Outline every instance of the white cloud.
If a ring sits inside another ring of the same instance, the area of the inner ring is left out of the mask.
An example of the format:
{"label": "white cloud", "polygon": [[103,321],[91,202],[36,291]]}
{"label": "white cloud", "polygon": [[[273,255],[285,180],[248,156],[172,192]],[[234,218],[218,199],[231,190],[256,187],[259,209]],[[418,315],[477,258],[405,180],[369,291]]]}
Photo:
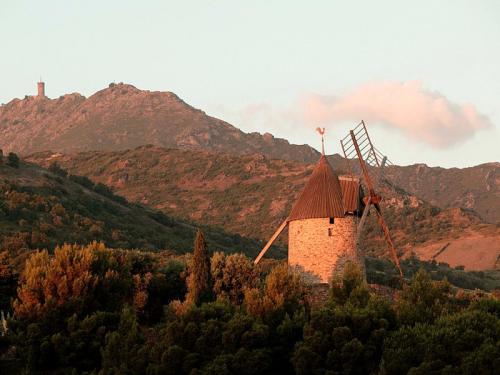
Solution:
{"label": "white cloud", "polygon": [[417,81],[404,82],[383,81],[364,84],[342,95],[330,96],[311,94],[300,96],[292,108],[279,109],[266,104],[252,105],[238,113],[241,121],[252,127],[257,123],[264,125],[282,125],[286,127],[303,125],[312,127],[321,126],[333,126],[341,122],[352,121],[354,125],[363,119],[371,125],[379,124],[395,128],[411,139],[424,142],[437,148],[448,147],[470,138],[476,131],[493,126],[489,119],[470,104],[458,104],[451,101],[439,92],[424,89],[421,82]]}

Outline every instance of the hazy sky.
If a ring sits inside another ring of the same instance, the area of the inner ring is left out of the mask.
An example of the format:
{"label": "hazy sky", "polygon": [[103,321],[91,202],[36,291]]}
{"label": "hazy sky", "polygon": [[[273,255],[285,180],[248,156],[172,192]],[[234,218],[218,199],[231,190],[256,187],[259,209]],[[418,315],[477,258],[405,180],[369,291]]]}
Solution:
{"label": "hazy sky", "polygon": [[88,96],[114,82],[130,83],[142,89],[172,91],[189,103],[246,131],[270,132],[294,143],[308,143],[317,148],[320,142],[314,130],[317,125],[327,127],[327,149],[329,153],[340,152],[338,140],[362,118],[367,122],[376,145],[398,164],[426,163],[432,165],[463,167],[491,161],[500,161],[500,1],[291,1],[209,1],[78,1],[74,0],[44,1],[0,0],[0,104],[35,93],[37,79],[41,76],[46,83],[47,96],[54,98],[71,91]]}

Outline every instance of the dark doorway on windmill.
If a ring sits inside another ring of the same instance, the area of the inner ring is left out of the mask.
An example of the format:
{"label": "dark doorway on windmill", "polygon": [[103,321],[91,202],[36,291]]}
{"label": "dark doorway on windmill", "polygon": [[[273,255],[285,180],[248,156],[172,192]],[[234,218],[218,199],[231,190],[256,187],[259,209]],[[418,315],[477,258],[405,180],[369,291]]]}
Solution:
{"label": "dark doorway on windmill", "polygon": [[332,217],[329,218],[329,223],[332,224],[334,224],[334,218]]}

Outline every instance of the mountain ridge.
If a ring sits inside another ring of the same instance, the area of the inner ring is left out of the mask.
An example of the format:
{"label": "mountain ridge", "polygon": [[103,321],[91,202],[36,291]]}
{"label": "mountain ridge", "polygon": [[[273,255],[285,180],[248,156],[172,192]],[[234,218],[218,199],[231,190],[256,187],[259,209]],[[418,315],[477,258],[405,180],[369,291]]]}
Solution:
{"label": "mountain ridge", "polygon": [[48,150],[71,152],[95,150],[116,150],[129,149],[148,144],[153,144],[159,146],[192,149],[206,149],[237,154],[261,153],[269,157],[312,162],[320,153],[307,145],[294,145],[283,139],[277,138],[268,133],[245,133],[225,121],[209,116],[203,111],[192,107],[173,93],[156,91],[141,90],[129,84],[112,84],[88,97],[75,93],[61,96],[57,99],[50,99],[43,97],[27,97],[23,99],[15,99],[0,107],[0,147],[7,151],[12,151],[24,154]]}
{"label": "mountain ridge", "polygon": [[388,167],[385,173],[395,185],[399,186],[412,194],[416,195],[432,204],[443,208],[460,207],[472,209],[479,213],[484,220],[491,223],[500,223],[500,213],[499,209],[500,195],[500,162],[490,162],[467,168],[452,168],[430,167],[420,165],[400,167]]}

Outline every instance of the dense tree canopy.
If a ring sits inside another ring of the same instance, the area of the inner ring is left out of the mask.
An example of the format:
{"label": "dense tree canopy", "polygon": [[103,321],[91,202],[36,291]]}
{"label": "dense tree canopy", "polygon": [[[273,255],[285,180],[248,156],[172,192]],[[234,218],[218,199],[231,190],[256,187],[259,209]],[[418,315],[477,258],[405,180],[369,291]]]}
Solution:
{"label": "dense tree canopy", "polygon": [[[13,304],[15,315],[8,323],[7,335],[0,338],[0,369],[3,373],[125,375],[197,374],[494,374],[500,365],[500,302],[490,296],[472,293],[457,293],[445,282],[435,282],[423,271],[417,272],[410,284],[400,291],[391,290],[387,296],[375,293],[355,266],[348,263],[342,276],[332,281],[326,301],[320,304],[311,299],[312,288],[304,285],[299,275],[282,262],[268,269],[255,266],[245,255],[216,253],[210,258],[200,235],[195,244],[200,268],[194,267],[194,257],[163,257],[159,254],[109,249],[99,242],[87,246],[67,245],[57,248],[53,255],[43,251],[31,254],[20,277],[17,297]],[[207,293],[210,298],[193,302],[190,297],[193,279],[200,281],[196,294]],[[182,304],[183,309],[176,309],[175,299]]]}

